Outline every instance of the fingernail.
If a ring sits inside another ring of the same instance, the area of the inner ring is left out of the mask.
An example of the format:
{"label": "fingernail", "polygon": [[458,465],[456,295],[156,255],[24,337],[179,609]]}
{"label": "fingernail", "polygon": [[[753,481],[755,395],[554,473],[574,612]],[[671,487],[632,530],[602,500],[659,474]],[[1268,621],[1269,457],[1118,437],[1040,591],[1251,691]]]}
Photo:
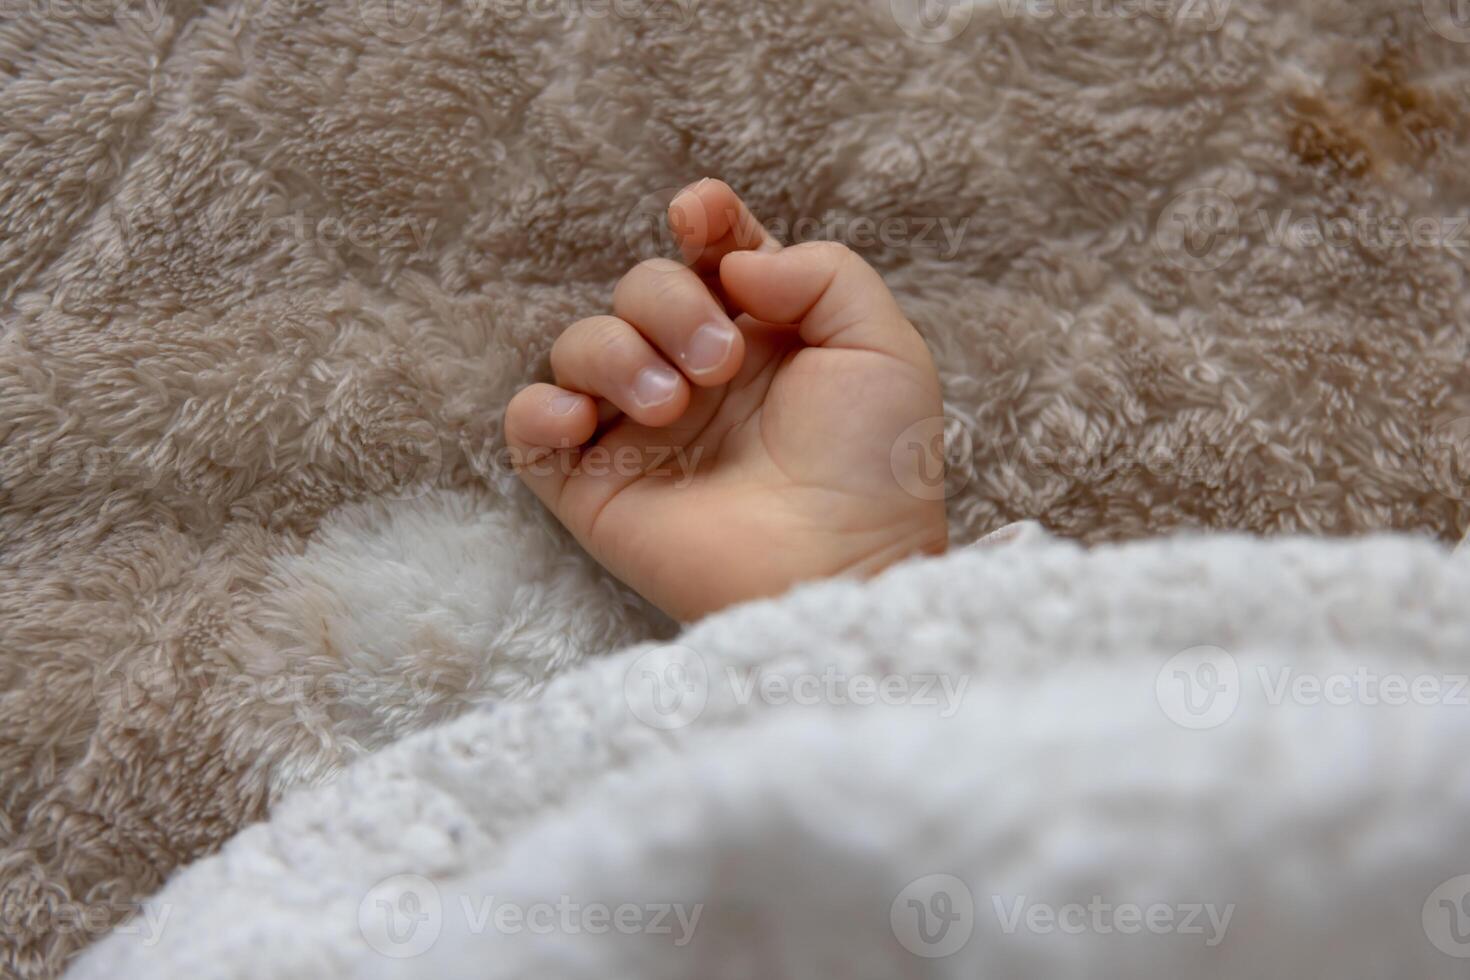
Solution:
{"label": "fingernail", "polygon": [[633,387],[633,396],[636,403],[645,408],[652,408],[666,403],[674,396],[680,377],[672,368],[662,365],[642,369],[636,377]]}
{"label": "fingernail", "polygon": [[700,327],[692,334],[681,357],[681,361],[690,372],[700,373],[712,371],[723,365],[734,345],[736,330],[733,325],[717,322],[711,322]]}
{"label": "fingernail", "polygon": [[577,409],[582,403],[582,395],[560,394],[551,399],[548,406],[549,415],[563,417],[569,415]]}

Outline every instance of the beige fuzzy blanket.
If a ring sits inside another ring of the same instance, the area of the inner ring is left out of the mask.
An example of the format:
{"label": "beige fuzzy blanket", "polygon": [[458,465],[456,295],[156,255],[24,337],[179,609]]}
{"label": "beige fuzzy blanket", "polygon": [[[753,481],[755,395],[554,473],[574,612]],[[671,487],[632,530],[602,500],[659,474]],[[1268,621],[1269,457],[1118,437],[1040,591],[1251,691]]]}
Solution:
{"label": "beige fuzzy blanket", "polygon": [[602,573],[544,518],[503,466],[500,412],[514,388],[535,376],[558,329],[606,306],[616,276],[664,247],[653,218],[674,190],[704,174],[727,178],[778,232],[847,239],[882,270],[936,351],[951,416],[951,517],[958,541],[1022,517],[1090,543],[1192,528],[1341,535],[1392,529],[1455,539],[1470,521],[1469,442],[1470,25],[1453,0],[974,0],[744,0],[411,0],[0,0],[0,851],[0,970],[47,977],[183,864],[214,850],[293,785],[329,779],[354,757],[482,703],[531,695],[567,665],[671,627]]}

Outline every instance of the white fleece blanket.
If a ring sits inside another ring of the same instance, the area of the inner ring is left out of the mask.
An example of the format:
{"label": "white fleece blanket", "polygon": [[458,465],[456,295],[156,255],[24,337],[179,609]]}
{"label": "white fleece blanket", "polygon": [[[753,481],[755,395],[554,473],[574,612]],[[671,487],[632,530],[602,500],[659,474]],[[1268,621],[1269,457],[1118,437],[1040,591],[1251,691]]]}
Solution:
{"label": "white fleece blanket", "polygon": [[1346,542],[1190,536],[1088,550],[1030,533],[896,568],[873,583],[826,582],[702,621],[666,647],[639,645],[559,675],[536,701],[497,706],[408,738],[357,763],[333,784],[297,792],[218,853],[177,874],[140,914],[73,964],[74,979],[140,977],[1104,977],[1463,976],[1470,949],[1470,764],[1468,561],[1429,541],[1387,536]]}

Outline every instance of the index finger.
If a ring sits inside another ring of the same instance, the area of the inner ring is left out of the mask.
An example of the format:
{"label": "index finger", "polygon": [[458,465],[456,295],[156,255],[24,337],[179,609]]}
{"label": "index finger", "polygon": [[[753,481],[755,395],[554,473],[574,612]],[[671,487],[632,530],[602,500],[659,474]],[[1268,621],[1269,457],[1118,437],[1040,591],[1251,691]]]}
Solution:
{"label": "index finger", "polygon": [[783,247],[764,228],[729,185],[719,179],[707,178],[684,189],[670,203],[668,221],[686,263],[700,276],[716,275],[725,255],[738,251],[775,252]]}

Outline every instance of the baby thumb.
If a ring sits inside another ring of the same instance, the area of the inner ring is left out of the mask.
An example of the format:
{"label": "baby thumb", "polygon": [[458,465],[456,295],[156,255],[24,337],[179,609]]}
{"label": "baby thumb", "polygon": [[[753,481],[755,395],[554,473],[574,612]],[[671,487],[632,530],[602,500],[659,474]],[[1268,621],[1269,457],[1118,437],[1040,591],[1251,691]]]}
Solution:
{"label": "baby thumb", "polygon": [[811,242],[772,252],[742,251],[726,254],[720,265],[721,284],[734,305],[760,321],[798,325],[803,342],[816,347],[859,349],[889,354],[914,365],[928,365],[930,360],[926,344],[906,318],[878,273],[851,249],[837,242]]}

